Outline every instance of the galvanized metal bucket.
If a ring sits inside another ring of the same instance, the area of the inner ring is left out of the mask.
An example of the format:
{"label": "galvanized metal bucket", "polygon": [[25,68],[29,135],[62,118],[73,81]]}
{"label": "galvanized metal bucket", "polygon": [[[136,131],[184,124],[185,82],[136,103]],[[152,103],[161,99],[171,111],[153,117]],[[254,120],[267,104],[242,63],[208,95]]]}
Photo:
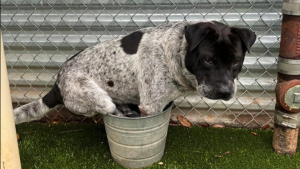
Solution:
{"label": "galvanized metal bucket", "polygon": [[133,117],[120,117],[112,115],[108,115],[104,116],[104,122],[108,140],[109,145],[112,157],[116,162],[125,167],[132,168],[137,168],[146,167],[158,161],[163,157],[164,151],[167,134],[170,115],[173,104],[173,102],[167,105],[164,111],[158,114],[152,116],[131,118]]}

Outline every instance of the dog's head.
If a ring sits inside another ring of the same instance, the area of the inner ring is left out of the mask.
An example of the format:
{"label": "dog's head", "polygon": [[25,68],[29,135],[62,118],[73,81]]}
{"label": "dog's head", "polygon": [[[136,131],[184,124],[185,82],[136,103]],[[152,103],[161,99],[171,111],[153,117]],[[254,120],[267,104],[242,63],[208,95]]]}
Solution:
{"label": "dog's head", "polygon": [[255,33],[247,29],[231,27],[218,22],[203,22],[191,25],[185,27],[185,37],[188,44],[187,53],[185,57],[185,66],[191,73],[195,75],[198,82],[198,87],[197,89],[200,94],[210,99],[217,99],[228,100],[234,96],[236,90],[235,79],[241,71],[246,51],[249,52],[250,48],[254,43],[256,39]]}

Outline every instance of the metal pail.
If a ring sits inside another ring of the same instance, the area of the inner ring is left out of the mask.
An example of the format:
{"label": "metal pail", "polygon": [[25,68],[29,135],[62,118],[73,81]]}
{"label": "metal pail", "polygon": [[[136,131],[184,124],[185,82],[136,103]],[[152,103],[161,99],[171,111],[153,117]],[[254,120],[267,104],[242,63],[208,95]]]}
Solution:
{"label": "metal pail", "polygon": [[112,115],[108,115],[104,116],[104,120],[105,128],[112,157],[116,162],[125,167],[132,168],[137,168],[146,167],[158,161],[163,157],[164,151],[167,134],[170,115],[173,104],[173,101],[166,106],[164,111],[158,114],[152,116],[142,117],[120,117]]}

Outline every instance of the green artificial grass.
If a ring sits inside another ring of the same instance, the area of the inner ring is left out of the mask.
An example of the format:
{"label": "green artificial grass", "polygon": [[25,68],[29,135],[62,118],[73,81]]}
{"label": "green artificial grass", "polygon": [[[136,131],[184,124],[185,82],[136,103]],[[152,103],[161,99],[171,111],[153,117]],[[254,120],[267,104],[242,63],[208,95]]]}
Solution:
{"label": "green artificial grass", "polygon": [[[215,169],[225,168],[232,169],[256,168],[271,169],[293,169],[300,168],[300,152],[293,156],[285,156],[275,153],[272,148],[272,130],[260,130],[217,128],[207,128],[195,127],[191,128],[170,126],[169,128],[166,146],[165,153],[161,161],[163,165],[155,164],[147,168],[153,169],[155,168],[178,169],[196,169],[200,168]],[[27,123],[25,124],[17,125],[17,132],[20,136],[19,145],[20,156],[23,169],[36,169],[79,169],[102,168],[109,169],[122,167],[115,163],[110,156],[109,148],[105,133],[104,125],[95,124],[59,124]],[[252,134],[256,131],[257,135]]]}

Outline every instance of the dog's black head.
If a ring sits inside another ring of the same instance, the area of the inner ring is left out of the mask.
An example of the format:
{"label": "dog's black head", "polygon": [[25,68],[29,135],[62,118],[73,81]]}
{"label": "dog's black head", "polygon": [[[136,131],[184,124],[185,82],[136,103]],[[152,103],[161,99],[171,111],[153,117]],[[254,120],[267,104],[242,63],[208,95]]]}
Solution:
{"label": "dog's black head", "polygon": [[195,75],[198,82],[198,92],[205,97],[212,99],[218,99],[229,100],[235,94],[236,88],[234,80],[241,71],[246,51],[249,52],[250,48],[254,43],[256,39],[255,33],[247,29],[231,27],[218,22],[203,22],[188,26],[185,29],[185,37],[188,44],[187,53],[185,57],[185,66],[191,73]]}

